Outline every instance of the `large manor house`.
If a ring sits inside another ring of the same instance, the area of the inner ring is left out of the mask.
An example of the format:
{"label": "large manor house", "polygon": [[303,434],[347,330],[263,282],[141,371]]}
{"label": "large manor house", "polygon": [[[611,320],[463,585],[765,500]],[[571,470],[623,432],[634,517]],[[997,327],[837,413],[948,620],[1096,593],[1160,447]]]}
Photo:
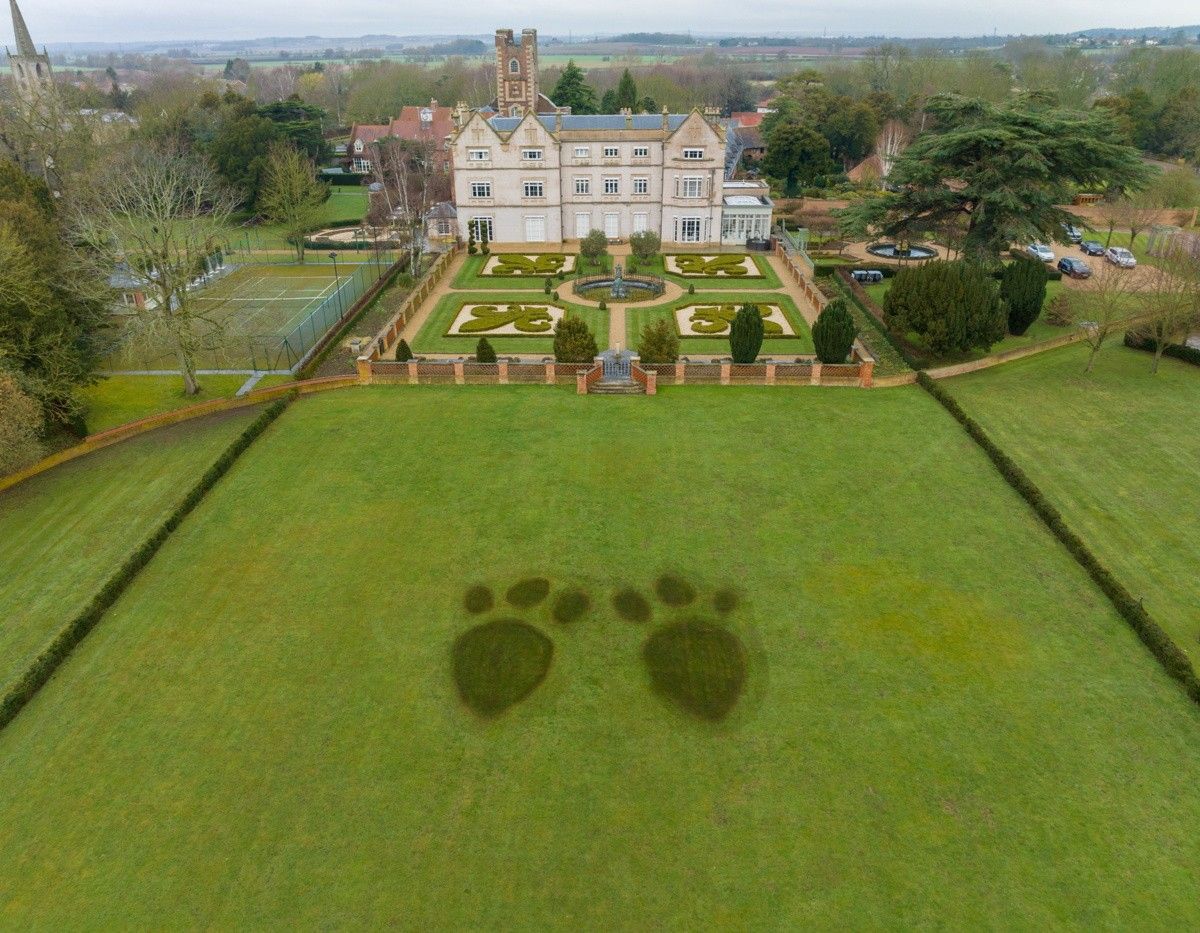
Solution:
{"label": "large manor house", "polygon": [[511,29],[496,31],[496,98],[491,108],[461,114],[450,142],[454,200],[461,237],[473,226],[498,243],[558,242],[581,238],[593,230],[602,230],[610,240],[621,240],[636,232],[654,231],[668,244],[740,243],[769,236],[771,204],[764,184],[726,180],[733,167],[727,158],[727,130],[715,113],[696,110],[689,114],[641,114],[577,115],[557,106],[538,90],[537,30],[526,29],[516,41]]}

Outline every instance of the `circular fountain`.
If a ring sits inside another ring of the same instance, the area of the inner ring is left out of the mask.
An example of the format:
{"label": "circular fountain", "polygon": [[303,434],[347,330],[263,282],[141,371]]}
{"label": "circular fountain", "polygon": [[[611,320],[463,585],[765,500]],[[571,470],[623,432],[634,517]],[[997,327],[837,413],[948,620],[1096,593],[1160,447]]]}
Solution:
{"label": "circular fountain", "polygon": [[882,258],[901,261],[906,260],[926,260],[936,258],[938,254],[936,250],[929,247],[917,246],[905,243],[874,243],[865,247],[868,253]]}
{"label": "circular fountain", "polygon": [[661,296],[664,289],[663,280],[657,277],[636,275],[628,276],[624,274],[622,265],[618,263],[614,267],[612,275],[604,274],[577,278],[573,283],[573,289],[576,295],[591,300],[617,301],[629,303],[647,300]]}

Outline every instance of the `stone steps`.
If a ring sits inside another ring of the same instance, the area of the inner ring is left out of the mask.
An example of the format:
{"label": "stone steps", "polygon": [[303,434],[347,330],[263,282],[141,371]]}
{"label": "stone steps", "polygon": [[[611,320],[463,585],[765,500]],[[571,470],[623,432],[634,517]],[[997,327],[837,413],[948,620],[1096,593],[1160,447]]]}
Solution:
{"label": "stone steps", "polygon": [[645,388],[641,383],[631,380],[625,381],[599,381],[591,385],[588,390],[588,394],[607,395],[645,395]]}

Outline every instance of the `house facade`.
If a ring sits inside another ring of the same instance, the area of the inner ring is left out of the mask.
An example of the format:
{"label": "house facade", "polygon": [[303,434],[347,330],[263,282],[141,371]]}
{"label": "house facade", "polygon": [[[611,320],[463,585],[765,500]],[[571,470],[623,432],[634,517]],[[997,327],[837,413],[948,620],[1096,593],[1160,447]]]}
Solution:
{"label": "house facade", "polygon": [[460,236],[467,237],[470,227],[486,230],[489,240],[499,243],[554,243],[580,239],[593,230],[602,230],[610,240],[623,240],[640,231],[654,231],[667,244],[711,245],[722,241],[725,230],[731,238],[751,230],[769,235],[771,203],[765,192],[726,191],[726,134],[717,116],[694,111],[689,114],[646,114],[584,115],[527,113],[520,118],[473,113],[450,142],[454,197]]}
{"label": "house facade", "polygon": [[[431,142],[439,152],[444,150],[446,143],[455,131],[455,113],[452,108],[439,105],[438,100],[431,100],[428,106],[404,106],[399,115],[386,124],[354,124],[346,147],[345,164],[346,170],[355,174],[371,174],[374,170],[375,156],[371,148],[374,143],[390,138]],[[439,168],[446,173],[451,169],[448,155],[439,159]]]}

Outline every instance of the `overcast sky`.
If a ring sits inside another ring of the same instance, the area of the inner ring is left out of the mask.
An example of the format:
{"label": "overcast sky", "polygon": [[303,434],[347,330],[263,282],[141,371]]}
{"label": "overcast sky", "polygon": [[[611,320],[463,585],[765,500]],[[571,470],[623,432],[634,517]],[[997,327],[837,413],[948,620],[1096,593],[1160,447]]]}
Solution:
{"label": "overcast sky", "polygon": [[[469,29],[486,35],[498,27],[537,27],[542,33],[652,31],[854,35],[879,34],[906,36],[1065,32],[1094,27],[1174,26],[1200,21],[1200,4],[1182,0],[864,0],[763,0],[736,4],[723,0],[609,0],[599,3],[576,0],[450,0],[364,0],[332,4],[327,0],[155,0],[18,0],[35,43],[283,36],[356,36],[369,33],[403,35],[450,33]],[[11,43],[13,29],[5,16],[4,41]]]}

